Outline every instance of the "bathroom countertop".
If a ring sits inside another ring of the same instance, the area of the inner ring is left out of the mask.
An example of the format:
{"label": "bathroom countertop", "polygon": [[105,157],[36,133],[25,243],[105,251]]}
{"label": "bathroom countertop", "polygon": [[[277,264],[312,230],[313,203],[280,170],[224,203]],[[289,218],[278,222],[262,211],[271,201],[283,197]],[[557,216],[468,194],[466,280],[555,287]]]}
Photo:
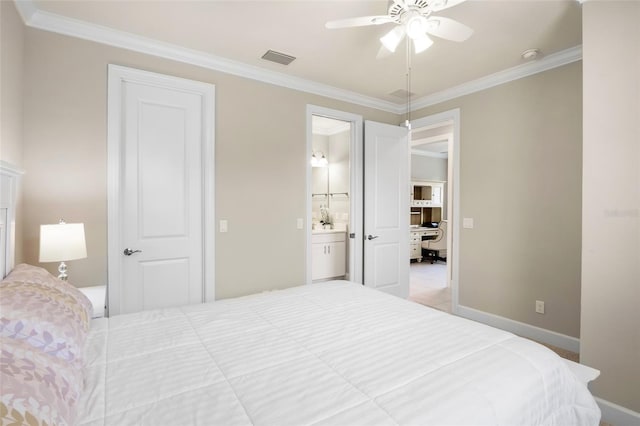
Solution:
{"label": "bathroom countertop", "polygon": [[317,229],[319,230],[314,229],[313,231],[312,229],[312,234],[321,234],[340,233],[345,233],[346,231],[347,230],[329,229]]}

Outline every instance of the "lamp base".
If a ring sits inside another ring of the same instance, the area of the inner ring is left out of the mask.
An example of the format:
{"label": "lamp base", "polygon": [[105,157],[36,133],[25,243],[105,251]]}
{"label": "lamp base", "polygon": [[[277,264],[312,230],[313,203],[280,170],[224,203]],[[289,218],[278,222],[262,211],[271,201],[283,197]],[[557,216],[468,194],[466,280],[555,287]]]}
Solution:
{"label": "lamp base", "polygon": [[67,281],[68,276],[66,272],[67,272],[67,264],[66,266],[65,262],[61,262],[58,268],[59,274],[57,278],[61,280]]}

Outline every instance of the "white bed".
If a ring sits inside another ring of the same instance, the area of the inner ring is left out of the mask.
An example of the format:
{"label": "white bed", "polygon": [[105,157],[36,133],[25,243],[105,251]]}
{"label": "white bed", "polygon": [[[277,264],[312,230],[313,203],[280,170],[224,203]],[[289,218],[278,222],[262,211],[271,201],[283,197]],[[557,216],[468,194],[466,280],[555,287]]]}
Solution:
{"label": "white bed", "polygon": [[167,425],[511,425],[599,425],[600,411],[586,386],[555,353],[542,346],[509,333],[418,305],[344,281],[334,281],[176,309],[167,309],[93,320],[85,348],[85,387],[80,404],[79,425],[121,425],[134,424]]}

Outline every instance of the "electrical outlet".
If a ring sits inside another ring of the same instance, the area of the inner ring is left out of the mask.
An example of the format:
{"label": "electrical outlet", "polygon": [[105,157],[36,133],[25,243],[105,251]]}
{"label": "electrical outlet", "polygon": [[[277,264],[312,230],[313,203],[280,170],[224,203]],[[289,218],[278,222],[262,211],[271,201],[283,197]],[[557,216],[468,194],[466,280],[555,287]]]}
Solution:
{"label": "electrical outlet", "polygon": [[535,309],[536,313],[543,314],[545,313],[545,302],[543,301],[536,300]]}

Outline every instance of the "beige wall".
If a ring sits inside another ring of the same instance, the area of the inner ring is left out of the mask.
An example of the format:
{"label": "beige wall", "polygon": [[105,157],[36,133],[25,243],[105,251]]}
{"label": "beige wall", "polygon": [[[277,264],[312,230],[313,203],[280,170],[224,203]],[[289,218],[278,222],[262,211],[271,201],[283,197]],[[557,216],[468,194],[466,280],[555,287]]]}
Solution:
{"label": "beige wall", "polygon": [[[13,1],[0,1],[0,159],[19,168],[23,168],[22,129],[22,124],[23,105],[22,100],[23,78],[24,26]],[[15,261],[20,264],[23,260],[22,233],[23,221],[17,219],[15,227],[16,233]],[[23,213],[22,197],[22,186],[19,184],[18,188],[16,214],[20,218]]]}
{"label": "beige wall", "polygon": [[[577,62],[443,103],[414,113],[415,118],[456,108],[461,110],[460,161],[460,217],[475,218],[475,228],[460,230],[459,303],[466,306],[578,338],[580,331],[581,162],[582,121],[581,63]],[[546,313],[542,315],[534,313],[535,300],[546,301]]]}
{"label": "beige wall", "polygon": [[[112,63],[212,83],[216,86],[215,136],[216,140],[216,217],[229,220],[229,233],[216,234],[216,297],[222,298],[297,285],[304,282],[305,231],[296,229],[296,218],[305,218],[306,140],[306,105],[312,104],[363,115],[367,119],[391,123],[398,121],[396,115],[167,60],[29,28],[26,32],[25,46],[24,135],[25,199],[26,212],[24,216],[26,261],[37,264],[38,230],[41,223],[54,223],[61,217],[70,222],[79,221],[86,224],[88,259],[69,262],[70,281],[79,286],[106,284],[107,278],[107,189],[106,146],[107,64]],[[49,271],[55,271],[56,264],[46,264]]]}
{"label": "beige wall", "polygon": [[0,108],[0,159],[20,167],[22,163],[22,83],[24,39],[24,26],[13,2],[3,1],[0,4],[0,16],[1,20],[0,33],[0,89],[2,93]]}
{"label": "beige wall", "polygon": [[602,371],[601,376],[592,384],[595,395],[640,413],[640,145],[640,3],[623,1],[590,1],[583,4],[584,77],[583,219],[582,282],[581,361]]}

